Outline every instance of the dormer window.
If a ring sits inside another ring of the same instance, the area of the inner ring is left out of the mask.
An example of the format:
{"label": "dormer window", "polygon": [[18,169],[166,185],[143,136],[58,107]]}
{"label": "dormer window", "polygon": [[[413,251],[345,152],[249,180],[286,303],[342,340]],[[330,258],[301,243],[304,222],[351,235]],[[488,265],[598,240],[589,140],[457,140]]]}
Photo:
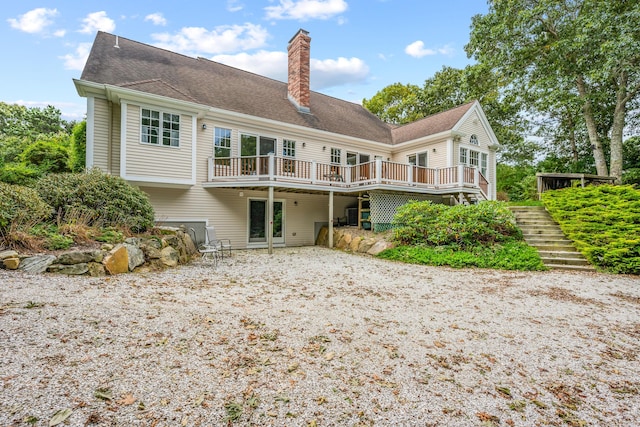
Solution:
{"label": "dormer window", "polygon": [[475,145],[479,145],[478,139],[476,134],[472,134],[470,138],[469,143]]}

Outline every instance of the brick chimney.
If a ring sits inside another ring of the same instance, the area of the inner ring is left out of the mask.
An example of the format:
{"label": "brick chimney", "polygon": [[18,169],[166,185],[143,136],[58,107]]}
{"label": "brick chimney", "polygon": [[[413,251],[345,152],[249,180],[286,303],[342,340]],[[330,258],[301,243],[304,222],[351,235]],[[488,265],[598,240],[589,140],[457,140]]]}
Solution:
{"label": "brick chimney", "polygon": [[289,42],[288,47],[288,99],[297,107],[299,111],[309,113],[310,111],[310,45],[311,39],[306,31],[301,28]]}

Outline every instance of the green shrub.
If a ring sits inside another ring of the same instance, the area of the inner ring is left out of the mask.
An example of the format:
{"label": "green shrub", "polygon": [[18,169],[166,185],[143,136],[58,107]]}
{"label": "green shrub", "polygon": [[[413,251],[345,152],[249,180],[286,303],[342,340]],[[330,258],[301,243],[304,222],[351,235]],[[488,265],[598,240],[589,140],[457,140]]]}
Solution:
{"label": "green shrub", "polygon": [[51,140],[40,140],[30,145],[22,152],[21,157],[22,161],[26,164],[35,166],[45,173],[58,173],[67,172],[70,170],[68,166],[69,158],[68,148],[64,144],[59,137]]}
{"label": "green shrub", "polygon": [[80,211],[87,219],[88,225],[95,225],[107,227],[125,227],[134,232],[142,232],[154,225],[154,212],[147,195],[137,188],[130,185],[120,177],[103,174],[99,170],[95,169],[85,173],[69,173],[48,175],[37,182],[36,187],[41,197],[55,209],[62,223],[72,214],[77,215]]}
{"label": "green shrub", "polygon": [[123,233],[113,228],[109,227],[101,230],[101,235],[97,236],[95,240],[106,243],[112,243],[110,244],[120,243],[124,241],[125,237]]}
{"label": "green shrub", "polygon": [[69,167],[72,172],[80,172],[85,169],[86,155],[86,120],[75,125],[72,132],[69,154]]}
{"label": "green shrub", "polygon": [[565,233],[592,264],[604,270],[614,273],[640,274],[640,190],[628,185],[621,186],[602,185],[583,188],[570,188],[546,192],[541,195],[547,209]]}
{"label": "green shrub", "polygon": [[424,244],[434,246],[445,246],[454,245],[460,248],[471,247],[515,240],[520,240],[522,236],[520,229],[516,226],[514,215],[503,202],[483,202],[476,205],[465,205],[447,206],[433,203],[429,201],[411,202],[398,208],[397,213],[394,218],[395,232],[395,239],[402,244],[409,245]]}
{"label": "green shrub", "polygon": [[523,242],[511,242],[503,244],[497,244],[490,246],[475,246],[462,250],[455,246],[441,246],[435,247],[423,245],[415,246],[400,246],[381,252],[378,256],[385,259],[397,260],[408,263],[441,266],[448,266],[456,268],[474,267],[483,268],[490,268],[506,270],[516,270],[533,271],[546,269],[536,250]]}
{"label": "green shrub", "polygon": [[26,165],[22,163],[7,163],[3,165],[0,165],[0,181],[9,184],[28,186],[33,185],[42,174],[40,170],[30,165]]}
{"label": "green shrub", "polygon": [[58,227],[50,223],[41,223],[33,226],[29,231],[31,235],[44,238],[44,242],[43,244],[46,249],[53,250],[66,249],[70,247],[74,242],[73,238],[60,234]]}
{"label": "green shrub", "polygon": [[0,234],[6,235],[12,225],[16,229],[28,228],[34,224],[50,217],[52,213],[52,208],[42,200],[36,191],[30,188],[16,185],[11,185],[0,182]]}

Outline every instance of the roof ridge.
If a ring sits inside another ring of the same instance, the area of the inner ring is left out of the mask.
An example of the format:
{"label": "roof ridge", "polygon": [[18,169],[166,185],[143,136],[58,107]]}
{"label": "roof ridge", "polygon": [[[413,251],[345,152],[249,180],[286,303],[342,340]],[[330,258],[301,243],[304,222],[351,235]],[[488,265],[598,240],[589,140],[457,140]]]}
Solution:
{"label": "roof ridge", "polygon": [[159,82],[184,96],[188,98],[194,102],[199,102],[195,98],[188,94],[171,84],[159,78],[149,79],[125,83],[120,85],[122,87],[129,87],[142,84],[155,82]]}

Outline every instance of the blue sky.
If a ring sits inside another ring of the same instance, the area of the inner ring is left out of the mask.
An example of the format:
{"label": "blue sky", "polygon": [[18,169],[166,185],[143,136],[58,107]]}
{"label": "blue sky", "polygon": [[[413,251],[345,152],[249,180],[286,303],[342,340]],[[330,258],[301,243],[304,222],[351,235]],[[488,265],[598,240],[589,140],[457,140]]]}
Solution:
{"label": "blue sky", "polygon": [[67,120],[82,120],[86,111],[85,100],[77,95],[71,79],[79,78],[96,32],[100,30],[188,55],[204,57],[286,82],[286,45],[300,27],[308,31],[311,38],[311,89],[339,98],[358,103],[394,82],[421,84],[445,65],[461,68],[470,63],[463,46],[468,42],[471,16],[487,12],[486,0],[451,0],[445,1],[411,0],[216,0],[205,2],[181,1],[122,1],[21,0],[5,2],[0,10],[0,38],[3,42],[0,101],[40,107],[50,104],[61,110]]}

